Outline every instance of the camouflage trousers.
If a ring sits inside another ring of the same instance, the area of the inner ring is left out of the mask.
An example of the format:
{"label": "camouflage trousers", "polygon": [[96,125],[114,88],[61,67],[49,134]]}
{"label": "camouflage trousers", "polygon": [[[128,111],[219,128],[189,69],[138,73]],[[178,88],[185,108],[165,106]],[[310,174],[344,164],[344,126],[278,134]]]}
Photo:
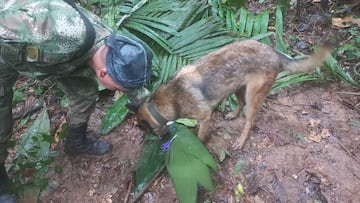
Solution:
{"label": "camouflage trousers", "polygon": [[[67,114],[67,121],[69,125],[77,126],[86,123],[88,120],[95,107],[96,101],[98,94],[98,85],[95,79],[95,75],[90,68],[84,67],[83,71],[77,71],[80,73],[74,73],[63,77],[59,76],[53,77],[58,86],[62,89],[69,99],[69,106]],[[13,68],[1,62],[0,59],[0,163],[5,162],[7,155],[7,150],[6,146],[11,136],[13,127],[12,110],[13,87],[20,73]]]}

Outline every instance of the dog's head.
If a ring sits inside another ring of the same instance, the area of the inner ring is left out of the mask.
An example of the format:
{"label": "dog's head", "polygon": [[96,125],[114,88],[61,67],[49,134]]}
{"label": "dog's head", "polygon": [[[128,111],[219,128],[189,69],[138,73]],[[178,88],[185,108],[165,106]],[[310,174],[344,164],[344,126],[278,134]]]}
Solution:
{"label": "dog's head", "polygon": [[167,121],[158,111],[155,105],[152,101],[148,102],[143,102],[140,106],[137,112],[137,116],[138,126],[146,132],[152,132],[160,136],[161,136],[165,135],[168,131],[168,129],[166,125]]}

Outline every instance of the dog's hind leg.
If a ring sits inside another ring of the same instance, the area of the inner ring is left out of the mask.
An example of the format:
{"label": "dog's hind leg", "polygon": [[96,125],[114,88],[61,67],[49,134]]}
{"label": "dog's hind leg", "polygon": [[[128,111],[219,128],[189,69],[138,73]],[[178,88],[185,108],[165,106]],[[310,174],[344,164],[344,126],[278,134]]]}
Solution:
{"label": "dog's hind leg", "polygon": [[260,107],[265,99],[276,78],[276,74],[268,74],[266,75],[256,75],[256,79],[250,79],[247,85],[246,90],[245,101],[246,99],[245,115],[246,119],[245,126],[240,137],[236,139],[233,145],[232,144],[233,149],[242,149],[247,139],[257,112]]}
{"label": "dog's hind leg", "polygon": [[235,96],[237,97],[237,101],[238,101],[236,109],[232,112],[229,113],[225,115],[225,119],[227,120],[231,120],[237,118],[239,116],[240,112],[242,109],[245,103],[245,96],[246,86],[244,86],[235,92]]}

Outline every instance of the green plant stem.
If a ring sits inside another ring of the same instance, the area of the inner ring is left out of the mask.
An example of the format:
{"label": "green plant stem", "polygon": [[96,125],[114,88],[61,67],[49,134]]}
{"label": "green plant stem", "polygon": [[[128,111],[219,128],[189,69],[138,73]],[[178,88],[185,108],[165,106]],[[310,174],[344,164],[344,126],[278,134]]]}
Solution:
{"label": "green plant stem", "polygon": [[117,27],[121,27],[120,26],[124,20],[131,16],[132,12],[133,13],[142,7],[144,4],[148,2],[148,0],[142,0],[134,6],[129,14],[124,15],[116,24]]}

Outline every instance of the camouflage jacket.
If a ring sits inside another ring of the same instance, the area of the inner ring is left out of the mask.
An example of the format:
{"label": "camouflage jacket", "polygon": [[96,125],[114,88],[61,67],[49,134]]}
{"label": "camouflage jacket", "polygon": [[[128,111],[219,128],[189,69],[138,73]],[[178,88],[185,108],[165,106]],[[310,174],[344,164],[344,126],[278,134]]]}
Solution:
{"label": "camouflage jacket", "polygon": [[42,62],[25,62],[25,64],[16,64],[12,60],[0,59],[0,64],[10,66],[20,72],[29,73],[33,76],[57,75],[62,76],[73,72],[83,66],[87,66],[86,62],[90,57],[103,43],[103,39],[112,33],[112,29],[101,21],[100,18],[78,5],[79,10],[85,15],[94,26],[96,34],[95,42],[92,48],[83,56],[75,59],[70,62],[68,61],[69,55],[74,55],[84,43],[86,34],[86,29],[83,20],[78,12],[70,5],[62,0],[0,0],[0,45],[2,48],[4,44],[17,44],[35,47],[42,50]]}

